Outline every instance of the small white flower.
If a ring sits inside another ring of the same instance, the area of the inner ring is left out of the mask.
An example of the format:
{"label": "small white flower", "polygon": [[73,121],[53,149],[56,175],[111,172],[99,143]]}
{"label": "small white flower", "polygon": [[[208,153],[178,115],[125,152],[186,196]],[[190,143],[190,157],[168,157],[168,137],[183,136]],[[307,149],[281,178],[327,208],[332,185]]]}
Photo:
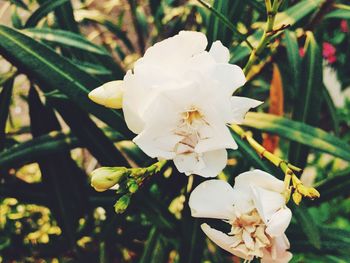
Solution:
{"label": "small white flower", "polygon": [[204,182],[194,189],[190,197],[189,204],[191,211],[193,217],[198,217],[220,219],[231,225],[231,231],[227,234],[212,228],[206,224],[202,224],[202,229],[210,239],[222,248],[231,253],[248,261],[252,260],[254,257],[261,258],[261,262],[266,263],[283,263],[287,262],[291,259],[292,254],[286,250],[289,248],[289,241],[284,233],[290,222],[292,216],[290,209],[285,206],[285,200],[283,194],[285,188],[284,183],[271,175],[260,170],[256,170],[243,173],[236,177],[233,189],[227,182],[220,180],[211,180]]}
{"label": "small white flower", "polygon": [[123,110],[126,122],[130,130],[137,134],[133,141],[148,155],[155,158],[173,160],[178,170],[188,175],[197,174],[206,177],[215,177],[227,164],[227,154],[226,149],[236,149],[237,145],[233,139],[226,123],[241,123],[248,110],[261,104],[261,102],[251,99],[242,97],[232,97],[233,92],[244,84],[246,80],[241,67],[229,64],[229,50],[218,41],[214,42],[209,51],[205,51],[207,44],[206,36],[200,32],[182,31],[179,34],[158,43],[148,49],[143,57],[136,62],[133,71],[128,71],[124,78],[123,85]]}

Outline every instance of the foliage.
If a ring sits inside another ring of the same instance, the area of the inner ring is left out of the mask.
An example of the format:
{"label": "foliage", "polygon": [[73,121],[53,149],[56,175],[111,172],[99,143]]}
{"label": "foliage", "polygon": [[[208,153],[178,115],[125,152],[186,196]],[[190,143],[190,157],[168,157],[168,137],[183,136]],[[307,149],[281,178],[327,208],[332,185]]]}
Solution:
{"label": "foliage", "polygon": [[[169,162],[152,173],[152,179],[142,180],[141,189],[131,195],[120,192],[116,195],[113,191],[97,192],[90,186],[90,173],[99,166],[119,166],[149,169],[156,161],[149,158],[131,141],[133,135],[127,128],[121,111],[104,108],[92,102],[87,96],[90,91],[105,82],[122,78],[124,74],[143,53],[147,47],[182,30],[195,30],[205,32],[210,42],[221,40],[231,50],[231,62],[244,68],[249,82],[235,94],[266,101],[257,113],[249,113],[243,125],[244,129],[251,129],[255,139],[263,145],[269,144],[273,134],[279,138],[271,150],[277,156],[303,168],[302,181],[317,186],[322,196],[315,200],[303,200],[302,206],[293,208],[295,217],[288,233],[295,262],[346,262],[350,257],[350,204],[348,198],[350,194],[350,139],[349,124],[350,101],[335,104],[334,92],[327,89],[323,82],[324,68],[333,68],[339,81],[338,97],[344,99],[343,90],[350,85],[349,23],[350,8],[345,1],[325,0],[282,1],[274,22],[266,16],[265,3],[259,0],[240,1],[216,0],[209,3],[202,1],[149,0],[70,1],[66,0],[11,0],[0,4],[0,18],[9,12],[11,22],[0,24],[0,196],[0,258],[6,262],[33,262],[37,259],[67,262],[232,262],[231,256],[206,241],[200,227],[201,220],[192,218],[187,202],[190,191],[201,179],[180,174]],[[219,176],[232,182],[236,175],[253,167],[268,171],[281,178],[282,172],[255,151],[245,137],[231,131],[239,147],[238,151],[230,152],[228,165]],[[127,196],[129,205],[125,213],[116,214],[113,205],[119,198],[119,206]],[[278,93],[271,80],[276,67],[280,76]],[[325,42],[334,46],[336,60],[325,53]],[[283,101],[281,105],[274,106],[274,101]]]}

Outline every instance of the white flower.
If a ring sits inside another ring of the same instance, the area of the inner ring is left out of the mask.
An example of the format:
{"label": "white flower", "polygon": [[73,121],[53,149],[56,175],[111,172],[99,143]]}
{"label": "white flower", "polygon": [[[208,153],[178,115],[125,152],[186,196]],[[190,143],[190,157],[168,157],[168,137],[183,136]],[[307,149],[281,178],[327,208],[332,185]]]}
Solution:
{"label": "white flower", "polygon": [[277,179],[271,175],[259,170],[255,170],[243,173],[236,177],[233,189],[227,182],[220,180],[211,180],[204,182],[194,189],[190,197],[189,204],[191,211],[193,217],[197,217],[221,219],[231,225],[231,231],[227,234],[212,228],[206,224],[202,224],[202,229],[210,239],[222,248],[235,255],[249,261],[256,257],[261,258],[261,262],[266,263],[272,262],[279,263],[288,262],[293,255],[287,251],[289,244],[287,237],[284,233],[290,222],[291,218],[291,210],[285,206],[285,200],[283,194],[285,189],[284,182]]}
{"label": "white flower", "polygon": [[213,44],[209,52],[205,51],[207,44],[206,36],[200,32],[182,31],[179,34],[158,43],[148,49],[143,57],[136,62],[133,71],[128,71],[124,78],[123,85],[123,110],[126,122],[130,130],[137,134],[133,141],[148,155],[154,158],[173,160],[178,170],[187,174],[196,174],[206,177],[215,177],[227,165],[227,148],[236,149],[237,145],[233,139],[226,123],[241,123],[248,110],[261,104],[261,102],[251,99],[242,97],[232,97],[232,93],[246,82],[245,77],[241,68],[235,65],[229,64],[229,50],[218,41]]}

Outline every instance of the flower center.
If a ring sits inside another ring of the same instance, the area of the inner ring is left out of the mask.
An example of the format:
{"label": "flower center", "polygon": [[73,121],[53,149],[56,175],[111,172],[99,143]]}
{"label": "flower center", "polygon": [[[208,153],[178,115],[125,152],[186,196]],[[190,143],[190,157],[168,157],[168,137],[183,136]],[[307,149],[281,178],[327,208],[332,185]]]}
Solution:
{"label": "flower center", "polygon": [[231,247],[236,249],[248,257],[250,256],[257,257],[263,257],[263,249],[270,247],[271,244],[269,235],[265,234],[266,226],[259,215],[256,209],[251,211],[251,212],[241,215],[230,222],[231,226],[231,232],[228,234],[234,236],[234,241]]}

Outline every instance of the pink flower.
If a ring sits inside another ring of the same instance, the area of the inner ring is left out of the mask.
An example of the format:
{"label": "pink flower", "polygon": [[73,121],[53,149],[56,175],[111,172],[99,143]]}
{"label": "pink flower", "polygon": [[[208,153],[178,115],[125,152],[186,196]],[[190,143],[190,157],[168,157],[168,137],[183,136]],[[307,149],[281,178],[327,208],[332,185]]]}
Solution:
{"label": "pink flower", "polygon": [[299,54],[302,59],[305,55],[305,49],[302,47],[300,47],[299,50]]}
{"label": "pink flower", "polygon": [[345,33],[348,33],[349,31],[349,29],[347,21],[344,19],[342,21],[341,19],[340,27],[341,31]]}
{"label": "pink flower", "polygon": [[327,60],[329,64],[331,64],[335,63],[337,59],[336,56],[336,48],[331,44],[327,42],[324,42],[323,45],[323,57]]}

